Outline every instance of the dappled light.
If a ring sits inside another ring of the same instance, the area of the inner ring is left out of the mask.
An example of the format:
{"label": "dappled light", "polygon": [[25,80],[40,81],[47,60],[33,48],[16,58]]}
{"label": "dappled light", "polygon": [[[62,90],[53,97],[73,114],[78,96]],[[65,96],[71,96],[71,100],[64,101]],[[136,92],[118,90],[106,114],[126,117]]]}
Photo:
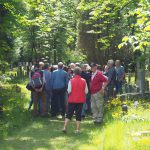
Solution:
{"label": "dappled light", "polygon": [[150,0],[0,0],[0,150],[150,150]]}

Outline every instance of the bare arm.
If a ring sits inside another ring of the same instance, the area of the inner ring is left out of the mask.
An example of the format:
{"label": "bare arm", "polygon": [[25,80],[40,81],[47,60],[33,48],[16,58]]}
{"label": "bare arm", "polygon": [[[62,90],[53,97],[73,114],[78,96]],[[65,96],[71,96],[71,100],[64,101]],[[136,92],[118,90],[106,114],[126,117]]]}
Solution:
{"label": "bare arm", "polygon": [[67,88],[68,94],[70,94],[72,89],[70,80],[68,84],[68,90]]}
{"label": "bare arm", "polygon": [[88,92],[88,87],[86,82],[85,93],[86,95]]}

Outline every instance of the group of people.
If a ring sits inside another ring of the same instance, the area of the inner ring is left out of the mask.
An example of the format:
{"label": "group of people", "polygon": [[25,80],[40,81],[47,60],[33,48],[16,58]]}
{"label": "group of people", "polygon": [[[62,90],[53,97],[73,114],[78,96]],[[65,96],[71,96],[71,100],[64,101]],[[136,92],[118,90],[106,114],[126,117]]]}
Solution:
{"label": "group of people", "polygon": [[68,66],[64,66],[63,62],[59,62],[57,66],[48,67],[50,66],[42,62],[36,63],[32,66],[30,76],[29,75],[30,80],[29,85],[31,92],[31,99],[29,107],[30,110],[33,102],[33,115],[37,117],[40,113],[42,117],[43,116],[47,116],[50,112],[51,117],[56,117],[59,113],[64,119],[65,117],[63,132],[66,133],[68,124],[74,114],[76,115],[76,133],[80,133],[80,124],[81,120],[85,115],[86,112],[92,112],[94,124],[100,124],[103,120],[103,110],[104,102],[106,102],[118,93],[122,93],[122,82],[124,78],[125,73],[123,65],[121,66],[120,60],[116,60],[115,65],[113,60],[108,60],[107,64],[104,68],[104,70],[99,70],[99,66],[93,62],[91,65],[86,64],[72,63]]}

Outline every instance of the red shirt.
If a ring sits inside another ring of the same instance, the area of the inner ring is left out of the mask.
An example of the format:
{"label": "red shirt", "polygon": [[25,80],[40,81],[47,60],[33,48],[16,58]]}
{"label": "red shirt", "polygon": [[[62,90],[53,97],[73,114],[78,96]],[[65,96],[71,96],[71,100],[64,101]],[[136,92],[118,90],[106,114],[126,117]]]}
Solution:
{"label": "red shirt", "polygon": [[86,99],[85,96],[86,81],[82,78],[80,77],[82,76],[76,75],[75,77],[70,80],[71,84],[71,92],[69,96],[68,101],[70,103],[84,103]]}
{"label": "red shirt", "polygon": [[91,78],[90,88],[91,92],[91,94],[94,94],[101,90],[103,83],[103,82],[107,82],[108,81],[107,77],[106,77],[99,71],[98,70],[94,78],[93,79]]}

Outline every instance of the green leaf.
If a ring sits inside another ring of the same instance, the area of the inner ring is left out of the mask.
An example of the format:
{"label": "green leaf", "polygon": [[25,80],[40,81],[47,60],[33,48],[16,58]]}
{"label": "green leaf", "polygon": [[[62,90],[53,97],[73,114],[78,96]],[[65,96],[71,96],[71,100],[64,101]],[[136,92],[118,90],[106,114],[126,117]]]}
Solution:
{"label": "green leaf", "polygon": [[146,27],[145,26],[144,31],[150,31],[150,25]]}
{"label": "green leaf", "polygon": [[123,36],[122,42],[127,42],[129,39],[129,37],[125,36],[124,38]]}
{"label": "green leaf", "polygon": [[118,45],[118,48],[121,49],[123,47],[122,43]]}

